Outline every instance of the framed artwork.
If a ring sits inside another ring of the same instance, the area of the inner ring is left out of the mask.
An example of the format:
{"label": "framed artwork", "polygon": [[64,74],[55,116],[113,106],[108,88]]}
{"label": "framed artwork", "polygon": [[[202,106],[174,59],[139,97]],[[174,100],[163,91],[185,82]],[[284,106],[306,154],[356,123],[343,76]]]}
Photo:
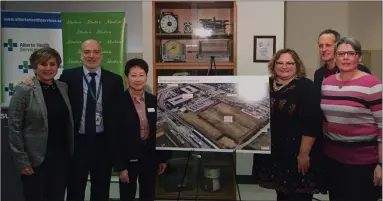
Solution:
{"label": "framed artwork", "polygon": [[276,36],[254,36],[254,47],[253,58],[253,62],[269,62],[275,53],[276,51]]}

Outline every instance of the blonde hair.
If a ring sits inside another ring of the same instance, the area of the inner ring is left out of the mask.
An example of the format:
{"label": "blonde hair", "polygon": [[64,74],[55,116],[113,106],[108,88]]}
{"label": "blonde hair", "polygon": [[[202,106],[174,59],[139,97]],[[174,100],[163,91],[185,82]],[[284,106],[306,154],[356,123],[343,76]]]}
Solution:
{"label": "blonde hair", "polygon": [[302,61],[298,55],[295,51],[291,49],[286,48],[278,51],[274,54],[272,59],[269,61],[268,65],[268,69],[271,77],[274,79],[276,76],[275,69],[274,71],[275,65],[276,63],[282,54],[286,53],[290,54],[294,61],[296,65],[296,78],[306,77],[306,72],[305,67]]}

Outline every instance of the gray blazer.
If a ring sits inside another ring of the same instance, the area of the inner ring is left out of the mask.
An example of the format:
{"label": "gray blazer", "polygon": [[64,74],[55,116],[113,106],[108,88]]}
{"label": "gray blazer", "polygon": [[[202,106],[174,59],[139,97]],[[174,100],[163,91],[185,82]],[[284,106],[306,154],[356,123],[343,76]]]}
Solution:
{"label": "gray blazer", "polygon": [[[10,102],[9,109],[9,131],[10,147],[17,167],[20,171],[24,169],[39,166],[43,162],[45,157],[48,137],[48,124],[47,111],[40,83],[37,78],[33,78],[34,86],[29,86],[24,83],[17,85],[14,89],[14,94]],[[68,88],[66,84],[63,82],[56,80],[55,82],[69,110],[69,119],[66,130],[69,148],[68,150],[70,155],[72,155],[74,150],[74,126],[71,108],[67,93]]]}

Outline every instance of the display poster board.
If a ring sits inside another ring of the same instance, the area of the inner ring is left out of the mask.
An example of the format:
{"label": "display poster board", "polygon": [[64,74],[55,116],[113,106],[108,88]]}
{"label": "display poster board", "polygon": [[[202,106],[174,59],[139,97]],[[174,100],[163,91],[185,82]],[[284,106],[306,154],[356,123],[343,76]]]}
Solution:
{"label": "display poster board", "polygon": [[246,152],[264,154],[271,154],[270,117],[269,84],[269,76],[159,76],[158,81],[157,104],[157,123],[156,144],[157,150],[182,150],[228,152]]}

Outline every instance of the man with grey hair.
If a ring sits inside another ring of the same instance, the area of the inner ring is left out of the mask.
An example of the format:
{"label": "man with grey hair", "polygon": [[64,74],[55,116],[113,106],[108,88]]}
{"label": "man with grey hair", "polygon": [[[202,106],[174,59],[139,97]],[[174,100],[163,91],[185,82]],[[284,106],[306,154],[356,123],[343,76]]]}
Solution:
{"label": "man with grey hair", "polygon": [[[325,64],[315,71],[314,78],[314,83],[320,88],[323,81],[323,80],[331,75],[338,73],[338,69],[335,63],[335,55],[334,50],[336,42],[340,40],[341,36],[336,30],[330,29],[326,29],[319,34],[318,39],[318,44],[320,56],[321,60],[326,63]],[[358,68],[362,71],[371,74],[371,73],[367,67],[359,63]]]}
{"label": "man with grey hair", "polygon": [[109,192],[113,161],[113,134],[118,131],[115,124],[118,118],[115,111],[117,110],[115,101],[124,91],[122,78],[118,75],[102,68],[102,60],[103,56],[100,43],[96,40],[89,39],[83,42],[81,48],[81,58],[83,62],[82,66],[76,68],[64,70],[59,79],[68,85],[68,93],[71,105],[72,105],[75,131],[75,143],[74,152],[69,173],[69,179],[67,189],[67,201],[81,201],[85,200],[85,191],[89,173],[91,179],[90,200],[95,201],[104,201],[109,200]]}

